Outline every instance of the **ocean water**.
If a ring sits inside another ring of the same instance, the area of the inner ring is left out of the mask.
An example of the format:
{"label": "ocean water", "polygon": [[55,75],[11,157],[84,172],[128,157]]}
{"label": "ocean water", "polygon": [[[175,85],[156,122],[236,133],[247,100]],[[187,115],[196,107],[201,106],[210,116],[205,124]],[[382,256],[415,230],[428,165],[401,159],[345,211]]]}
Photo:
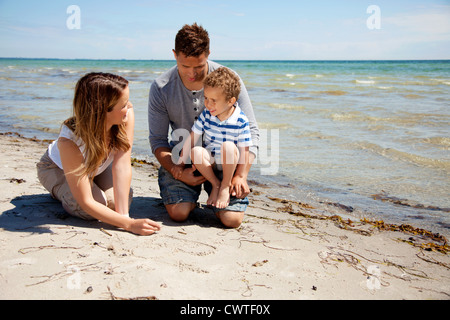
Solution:
{"label": "ocean water", "polygon": [[[364,217],[382,219],[396,223],[409,223],[448,235],[450,229],[450,61],[217,61],[238,72],[246,84],[263,138],[263,143],[257,163],[253,166],[250,179],[267,186],[266,192],[275,196],[312,203],[325,212],[333,212],[333,208],[344,208],[350,217]],[[62,121],[70,116],[75,83],[84,74],[94,71],[118,73],[130,81],[130,98],[133,103],[137,117],[135,135],[134,156],[153,160],[148,143],[147,110],[148,91],[153,80],[174,65],[175,61],[44,60],[22,59],[0,59],[0,132],[15,131],[29,137],[35,136],[42,139],[56,139]]]}

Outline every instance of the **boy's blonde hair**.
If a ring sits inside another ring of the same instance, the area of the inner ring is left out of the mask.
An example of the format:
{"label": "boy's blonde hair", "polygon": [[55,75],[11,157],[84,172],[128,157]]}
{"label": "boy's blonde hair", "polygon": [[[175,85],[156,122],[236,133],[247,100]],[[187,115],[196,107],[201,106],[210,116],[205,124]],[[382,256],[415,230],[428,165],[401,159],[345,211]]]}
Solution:
{"label": "boy's blonde hair", "polygon": [[212,72],[205,78],[204,82],[204,86],[215,88],[221,88],[226,96],[226,101],[234,97],[237,101],[239,96],[241,88],[240,81],[239,77],[235,73],[226,67],[222,67]]}

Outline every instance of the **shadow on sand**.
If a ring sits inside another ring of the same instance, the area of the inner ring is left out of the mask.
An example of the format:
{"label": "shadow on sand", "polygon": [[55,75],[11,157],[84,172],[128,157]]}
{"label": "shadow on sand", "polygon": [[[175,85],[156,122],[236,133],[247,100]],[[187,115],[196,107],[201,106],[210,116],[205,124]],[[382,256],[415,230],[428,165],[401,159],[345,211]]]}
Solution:
{"label": "shadow on sand", "polygon": [[[0,214],[0,228],[13,232],[44,233],[51,233],[51,225],[59,225],[89,228],[101,228],[113,230],[117,228],[98,221],[87,221],[73,217],[65,212],[60,202],[54,199],[48,194],[36,194],[34,195],[25,195],[14,198],[11,202],[15,207]],[[180,223],[172,221],[168,215],[160,198],[148,197],[134,197],[130,210],[130,216],[135,219],[148,218],[160,223],[164,226],[170,226],[175,227],[195,224],[203,227],[224,228],[216,217],[213,212],[207,209],[196,208],[190,215],[187,221]]]}

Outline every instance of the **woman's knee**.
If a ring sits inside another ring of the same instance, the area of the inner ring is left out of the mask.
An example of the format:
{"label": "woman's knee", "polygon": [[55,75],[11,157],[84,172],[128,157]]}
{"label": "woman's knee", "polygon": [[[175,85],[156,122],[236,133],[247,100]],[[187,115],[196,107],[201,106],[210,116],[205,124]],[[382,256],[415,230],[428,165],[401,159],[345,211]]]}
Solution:
{"label": "woman's knee", "polygon": [[[105,190],[99,190],[102,191],[97,193],[100,193],[96,196],[94,196],[94,199],[98,202],[106,206],[112,210],[115,210],[115,205],[114,190],[112,187],[111,189]],[[130,188],[128,200],[128,209],[130,209],[132,201],[133,201],[133,190],[134,189]]]}
{"label": "woman's knee", "polygon": [[95,218],[94,218],[84,211],[81,207],[76,201],[73,196],[70,192],[69,192],[62,195],[60,200],[63,207],[66,212],[72,216],[83,219],[84,220],[95,220]]}

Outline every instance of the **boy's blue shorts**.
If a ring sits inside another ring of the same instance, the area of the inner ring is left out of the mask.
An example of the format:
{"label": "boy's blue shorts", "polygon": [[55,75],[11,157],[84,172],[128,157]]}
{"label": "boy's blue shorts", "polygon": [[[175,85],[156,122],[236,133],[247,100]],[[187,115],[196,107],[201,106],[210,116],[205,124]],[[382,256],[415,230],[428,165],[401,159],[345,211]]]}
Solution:
{"label": "boy's blue shorts", "polygon": [[[160,194],[163,201],[164,205],[176,204],[186,202],[193,203],[197,203],[201,192],[201,185],[197,186],[190,186],[178,180],[174,179],[170,173],[161,166],[158,175],[158,182],[160,189]],[[214,212],[225,211],[245,212],[248,206],[249,202],[248,198],[241,199],[231,196],[229,206],[223,209],[211,208]],[[211,184],[208,181],[204,183],[204,190],[209,194],[212,188]],[[216,175],[221,179],[221,172],[216,171]]]}

